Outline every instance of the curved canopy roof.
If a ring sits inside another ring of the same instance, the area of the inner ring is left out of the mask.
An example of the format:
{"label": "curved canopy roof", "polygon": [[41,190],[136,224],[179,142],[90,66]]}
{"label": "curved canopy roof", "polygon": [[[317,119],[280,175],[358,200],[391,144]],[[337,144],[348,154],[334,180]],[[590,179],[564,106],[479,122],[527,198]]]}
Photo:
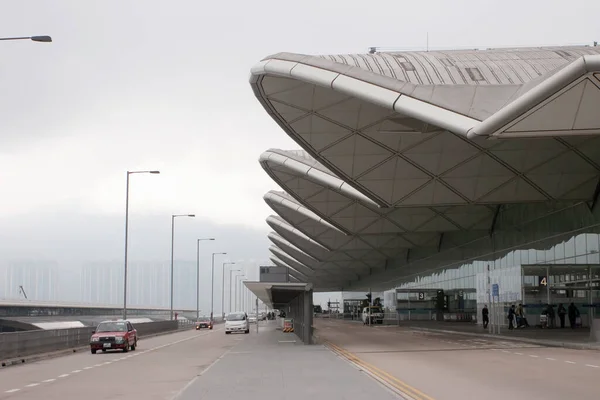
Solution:
{"label": "curved canopy roof", "polygon": [[[593,195],[600,172],[600,114],[596,111],[600,98],[600,47],[567,47],[536,49],[505,49],[478,51],[383,53],[371,55],[326,56],[321,57],[282,53],[268,57],[252,69],[251,82],[256,95],[267,111],[292,138],[313,157],[348,184],[381,206],[439,206],[473,204],[497,204],[557,200],[587,200]],[[484,138],[526,136],[530,139],[489,141]]]}
{"label": "curved canopy roof", "polygon": [[250,81],[255,94],[267,112],[303,150],[289,151],[270,149],[260,156],[260,164],[285,192],[270,191],[263,198],[278,215],[266,219],[276,233],[269,234],[277,263],[324,272],[294,277],[312,282],[330,272],[328,285],[345,287],[345,282],[386,267],[388,259],[401,257],[413,249],[439,249],[442,235],[477,235],[494,227],[500,205],[531,203],[542,205],[554,202],[595,201],[600,183],[600,47],[574,46],[570,47],[386,53],[359,55],[312,56],[284,53],[269,56],[252,69]]}
{"label": "curved canopy roof", "polygon": [[346,234],[361,235],[396,234],[404,237],[411,244],[412,240],[421,241],[412,233],[427,232],[443,232],[463,230],[489,230],[494,216],[495,208],[490,205],[478,205],[435,207],[411,207],[381,208],[320,165],[314,159],[294,157],[294,153],[281,150],[268,150],[261,155],[260,162],[264,169],[280,186],[288,194],[320,218]]}

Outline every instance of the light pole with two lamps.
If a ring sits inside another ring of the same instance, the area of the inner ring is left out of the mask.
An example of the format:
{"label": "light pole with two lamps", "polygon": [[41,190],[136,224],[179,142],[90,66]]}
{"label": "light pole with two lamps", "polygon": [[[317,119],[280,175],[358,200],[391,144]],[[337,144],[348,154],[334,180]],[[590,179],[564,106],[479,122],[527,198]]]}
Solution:
{"label": "light pole with two lamps", "polygon": [[128,221],[129,199],[129,182],[131,174],[140,174],[144,173],[153,174],[160,174],[160,171],[152,170],[154,171],[127,171],[126,176],[126,202],[125,225],[125,243],[124,266],[124,292],[123,319],[126,320],[127,318],[127,288],[128,266]]}
{"label": "light pole with two lamps", "polygon": [[177,214],[172,216],[172,226],[171,249],[171,255],[170,276],[171,280],[170,285],[170,319],[173,320],[173,310],[174,288],[174,222],[176,217],[189,217],[194,218],[196,214]]}
{"label": "light pole with two lamps", "polygon": [[212,238],[199,238],[201,239],[197,239],[197,258],[196,279],[196,284],[197,288],[196,289],[196,301],[197,305],[196,310],[196,320],[200,319],[199,318],[199,276],[200,266],[199,268],[200,241],[213,241],[216,239]]}

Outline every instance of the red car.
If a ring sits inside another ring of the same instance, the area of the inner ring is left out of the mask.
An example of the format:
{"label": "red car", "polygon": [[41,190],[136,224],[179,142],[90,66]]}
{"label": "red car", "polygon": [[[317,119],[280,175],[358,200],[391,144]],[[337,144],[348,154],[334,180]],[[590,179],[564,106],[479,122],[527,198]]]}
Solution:
{"label": "red car", "polygon": [[196,323],[196,330],[200,330],[202,328],[207,328],[211,330],[213,329],[213,323],[210,318],[211,317],[200,317]]}
{"label": "red car", "polygon": [[138,335],[136,330],[129,321],[121,320],[116,320],[114,321],[107,321],[101,322],[91,336],[90,343],[91,353],[94,354],[99,350],[105,352],[108,350],[120,349],[124,352],[131,350],[135,350],[137,346]]}

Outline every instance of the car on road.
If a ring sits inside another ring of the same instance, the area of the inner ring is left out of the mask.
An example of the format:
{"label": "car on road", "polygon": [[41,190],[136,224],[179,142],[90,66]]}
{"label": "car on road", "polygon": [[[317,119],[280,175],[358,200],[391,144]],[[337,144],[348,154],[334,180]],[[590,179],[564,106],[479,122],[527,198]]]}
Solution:
{"label": "car on road", "polygon": [[93,332],[90,341],[90,345],[91,353],[95,355],[98,350],[105,352],[108,350],[123,350],[123,352],[133,351],[136,350],[138,338],[137,331],[129,321],[124,320],[102,321]]}
{"label": "car on road", "polygon": [[202,328],[207,328],[211,330],[213,329],[213,323],[210,318],[211,317],[203,316],[205,317],[200,317],[197,321],[195,327],[196,330],[200,330]]}
{"label": "car on road", "polygon": [[380,306],[371,306],[369,307],[364,307],[362,313],[362,318],[363,324],[367,325],[378,324],[383,324],[384,315],[383,311]]}
{"label": "car on road", "polygon": [[230,313],[226,316],[225,323],[225,333],[229,334],[233,332],[242,332],[248,334],[250,330],[249,322],[247,314],[244,312],[234,312]]}

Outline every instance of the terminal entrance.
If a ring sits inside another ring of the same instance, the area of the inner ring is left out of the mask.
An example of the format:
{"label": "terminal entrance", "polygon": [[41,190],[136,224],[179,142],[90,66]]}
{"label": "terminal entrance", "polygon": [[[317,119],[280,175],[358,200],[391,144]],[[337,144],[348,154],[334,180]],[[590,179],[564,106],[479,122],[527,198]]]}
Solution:
{"label": "terminal entrance", "polygon": [[[600,305],[600,265],[563,264],[559,265],[554,264],[542,265],[522,265],[522,293],[523,305],[527,312],[527,318],[536,325],[553,328],[561,326],[558,310],[560,303],[567,309],[572,302],[576,308],[578,317],[575,323],[577,328],[585,327],[589,328],[593,319],[598,317],[597,309]],[[553,322],[541,316],[546,313],[549,305],[553,308],[555,317]],[[570,322],[567,314],[565,318],[565,327],[570,328]]]}
{"label": "terminal entrance", "polygon": [[444,290],[440,288],[434,288],[430,289],[396,289],[396,309],[399,321],[406,320],[416,321],[420,320],[451,321],[458,321],[471,322],[475,320],[476,316],[476,308],[475,289],[462,289]]}

